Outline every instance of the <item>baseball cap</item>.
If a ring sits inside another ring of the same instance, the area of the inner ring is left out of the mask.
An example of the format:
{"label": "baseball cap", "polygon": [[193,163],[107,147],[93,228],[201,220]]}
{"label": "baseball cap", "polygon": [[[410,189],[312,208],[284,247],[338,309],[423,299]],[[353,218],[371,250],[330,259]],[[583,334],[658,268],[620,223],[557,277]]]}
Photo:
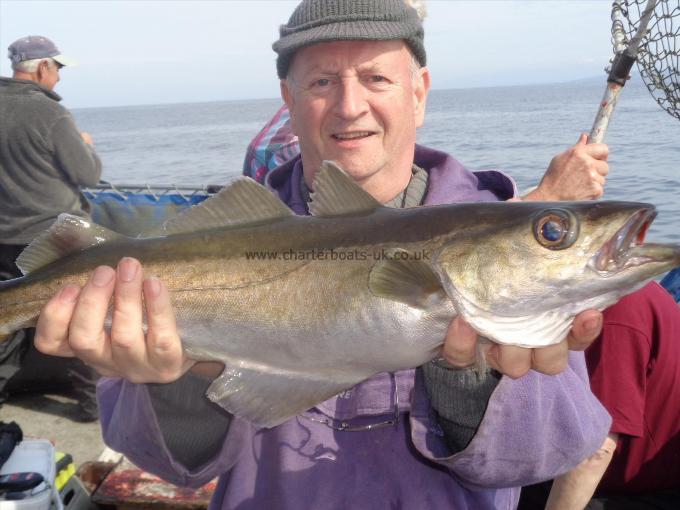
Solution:
{"label": "baseball cap", "polygon": [[46,58],[51,58],[63,66],[71,65],[75,65],[76,62],[63,55],[52,41],[46,37],[42,36],[27,36],[19,39],[12,43],[8,48],[8,56],[12,64],[18,64],[23,61]]}

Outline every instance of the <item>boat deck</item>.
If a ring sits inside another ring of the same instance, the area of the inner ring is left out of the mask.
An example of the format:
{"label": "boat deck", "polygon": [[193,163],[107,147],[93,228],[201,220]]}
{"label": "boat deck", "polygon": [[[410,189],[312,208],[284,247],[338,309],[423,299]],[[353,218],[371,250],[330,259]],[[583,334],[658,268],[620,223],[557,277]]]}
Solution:
{"label": "boat deck", "polygon": [[13,395],[0,409],[0,421],[8,422],[15,421],[21,428],[26,439],[35,438],[48,439],[54,444],[57,451],[72,454],[76,468],[85,462],[97,460],[105,447],[101,435],[100,425],[98,421],[87,423],[80,423],[74,420],[77,413],[77,405],[75,400],[60,394],[31,394]]}

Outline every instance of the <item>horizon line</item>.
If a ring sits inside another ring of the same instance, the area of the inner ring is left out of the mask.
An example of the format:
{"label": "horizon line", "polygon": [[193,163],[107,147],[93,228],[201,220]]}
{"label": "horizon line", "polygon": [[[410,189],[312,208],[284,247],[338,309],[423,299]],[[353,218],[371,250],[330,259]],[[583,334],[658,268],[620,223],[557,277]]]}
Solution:
{"label": "horizon line", "polygon": [[[167,106],[173,106],[193,104],[222,103],[233,102],[233,103],[242,102],[276,100],[282,101],[279,96],[263,96],[259,97],[232,99],[216,99],[192,101],[172,101],[156,103],[134,103],[114,105],[84,106],[78,106],[70,107],[71,110],[100,109],[108,109],[138,107]],[[600,79],[603,87],[606,87],[607,77],[603,72],[603,76],[591,76],[563,81],[552,82],[544,81],[540,81],[525,83],[498,85],[487,85],[456,87],[432,87],[431,92],[454,90],[496,89],[554,85],[563,85],[574,84],[580,82],[594,82]],[[641,84],[643,80],[634,78],[629,81],[634,85]],[[67,103],[69,98],[64,98]]]}

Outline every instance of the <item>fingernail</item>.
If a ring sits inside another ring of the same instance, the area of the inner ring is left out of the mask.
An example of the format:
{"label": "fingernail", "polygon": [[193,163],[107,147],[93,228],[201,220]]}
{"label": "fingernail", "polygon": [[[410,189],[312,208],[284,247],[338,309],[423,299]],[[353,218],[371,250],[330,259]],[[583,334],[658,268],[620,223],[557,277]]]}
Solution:
{"label": "fingernail", "polygon": [[467,336],[472,337],[474,336],[475,342],[476,344],[476,333],[474,329],[467,321],[463,320],[461,320],[458,325],[459,329],[459,333]]}
{"label": "fingernail", "polygon": [[138,266],[134,260],[130,258],[123,258],[120,262],[118,268],[120,276],[121,281],[125,282],[129,282],[133,280],[137,274]]}
{"label": "fingernail", "polygon": [[484,354],[487,364],[493,368],[498,371],[500,366],[498,356],[498,349],[496,345],[492,344],[486,351]]}
{"label": "fingernail", "polygon": [[103,287],[110,283],[115,273],[114,273],[113,269],[107,266],[99,266],[95,271],[91,280],[94,285],[99,287]]}
{"label": "fingernail", "polygon": [[71,303],[75,302],[78,296],[80,291],[80,287],[73,285],[67,285],[60,291],[59,296],[60,300],[67,303]]}
{"label": "fingernail", "polygon": [[599,329],[601,325],[601,320],[599,319],[591,319],[587,321],[586,321],[584,325],[584,327],[588,332],[593,333],[594,333],[599,330]]}
{"label": "fingernail", "polygon": [[159,279],[155,277],[151,277],[147,279],[148,285],[148,290],[151,296],[152,297],[156,297],[160,294],[161,288],[161,283]]}

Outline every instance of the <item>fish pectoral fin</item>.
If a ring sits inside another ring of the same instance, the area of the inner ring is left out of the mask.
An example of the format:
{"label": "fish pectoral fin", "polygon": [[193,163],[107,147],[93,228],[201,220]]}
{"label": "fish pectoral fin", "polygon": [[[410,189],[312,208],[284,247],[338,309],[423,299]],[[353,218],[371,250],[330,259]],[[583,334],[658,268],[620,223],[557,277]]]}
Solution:
{"label": "fish pectoral fin", "polygon": [[16,260],[16,264],[24,275],[28,274],[71,253],[79,252],[97,245],[123,238],[124,236],[99,225],[90,222],[79,216],[63,213],[55,221],[48,230],[34,239],[20,255]]}
{"label": "fish pectoral fin", "polygon": [[312,201],[309,205],[310,214],[320,217],[327,217],[366,213],[370,213],[383,206],[374,198],[355,183],[353,179],[349,176],[335,163],[331,161],[323,161],[320,168],[314,178],[314,190],[310,195]]}
{"label": "fish pectoral fin", "polygon": [[369,275],[369,288],[374,295],[395,301],[402,302],[410,306],[425,309],[432,305],[436,301],[447,298],[439,278],[428,264],[422,261],[414,260],[406,250],[390,250],[388,254],[389,259],[379,261],[373,266]]}
{"label": "fish pectoral fin", "polygon": [[243,418],[260,427],[271,428],[309,409],[335,395],[359,383],[362,379],[339,382],[317,374],[304,374],[300,372],[264,372],[243,367],[233,368],[227,366],[223,372],[209,387],[206,395],[211,400],[231,413]]}
{"label": "fish pectoral fin", "polygon": [[167,235],[185,233],[229,226],[245,225],[293,216],[294,214],[282,201],[269,190],[250,178],[240,177],[233,181],[214,196],[190,208],[165,222],[162,232]]}

